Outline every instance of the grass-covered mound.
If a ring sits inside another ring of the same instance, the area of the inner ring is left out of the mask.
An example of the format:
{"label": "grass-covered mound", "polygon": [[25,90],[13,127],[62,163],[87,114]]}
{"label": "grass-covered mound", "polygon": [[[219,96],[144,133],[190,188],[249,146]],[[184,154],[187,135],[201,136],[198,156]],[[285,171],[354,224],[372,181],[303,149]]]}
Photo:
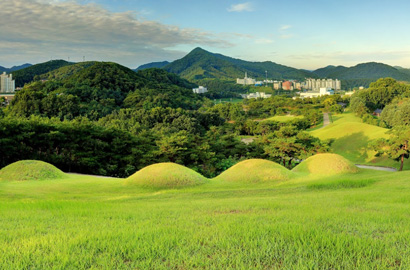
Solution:
{"label": "grass-covered mound", "polygon": [[151,188],[180,188],[197,185],[205,183],[207,179],[200,174],[184,166],[178,164],[172,163],[158,163],[146,167],[140,170],[127,178],[126,184],[133,184]]}
{"label": "grass-covered mound", "polygon": [[15,162],[5,167],[0,170],[0,180],[17,181],[41,180],[52,179],[60,179],[66,176],[63,172],[54,166],[48,163],[42,161],[34,160],[23,160],[21,161]]}
{"label": "grass-covered mound", "polygon": [[349,173],[354,173],[358,172],[358,168],[351,162],[345,158],[339,155],[330,153],[326,153],[324,154],[317,154],[304,160],[304,161],[293,169],[294,172],[315,174],[318,175],[333,175]]}
{"label": "grass-covered mound", "polygon": [[238,163],[222,173],[216,179],[224,181],[241,182],[255,183],[260,182],[281,181],[290,179],[292,175],[292,172],[280,165],[274,162],[268,160],[260,159],[250,159]]}

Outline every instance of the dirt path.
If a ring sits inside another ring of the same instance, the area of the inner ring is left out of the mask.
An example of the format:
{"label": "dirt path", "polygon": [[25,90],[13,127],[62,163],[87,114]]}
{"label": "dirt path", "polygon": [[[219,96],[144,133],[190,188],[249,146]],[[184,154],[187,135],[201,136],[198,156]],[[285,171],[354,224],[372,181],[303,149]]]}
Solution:
{"label": "dirt path", "polygon": [[324,113],[323,116],[323,125],[322,129],[323,128],[329,125],[330,124],[330,120],[329,113]]}
{"label": "dirt path", "polygon": [[359,168],[375,170],[383,171],[396,172],[397,170],[398,169],[390,167],[374,166],[370,165],[366,165],[354,164]]}

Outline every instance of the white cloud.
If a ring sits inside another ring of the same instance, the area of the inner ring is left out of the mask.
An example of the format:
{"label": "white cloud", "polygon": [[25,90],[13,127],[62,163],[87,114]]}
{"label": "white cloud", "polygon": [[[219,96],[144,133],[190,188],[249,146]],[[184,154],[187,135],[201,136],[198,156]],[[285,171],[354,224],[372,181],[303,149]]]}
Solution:
{"label": "white cloud", "polygon": [[236,4],[232,4],[227,10],[230,12],[242,12],[246,11],[249,12],[254,11],[254,8],[252,3],[250,2],[246,2],[244,3]]}
{"label": "white cloud", "polygon": [[283,39],[288,39],[293,38],[294,35],[292,34],[283,34],[285,35],[281,35],[280,38]]}
{"label": "white cloud", "polygon": [[284,31],[291,28],[293,26],[289,25],[284,25],[279,28],[281,29],[279,30]]}
{"label": "white cloud", "polygon": [[[117,13],[111,12],[95,4],[87,4],[83,5],[73,1],[66,2],[53,0],[13,0],[2,6],[0,10],[0,34],[2,38],[0,49],[0,61],[4,61],[8,54],[12,54],[22,59],[31,59],[35,56],[39,57],[63,55],[65,56],[77,54],[86,54],[93,55],[97,60],[108,58],[112,61],[117,61],[132,66],[136,63],[146,61],[149,56],[155,56],[157,61],[159,57],[180,55],[182,54],[171,49],[183,44],[195,46],[204,46],[225,47],[233,45],[224,39],[210,33],[195,29],[180,28],[176,26],[165,25],[155,21],[140,20],[134,13],[129,12]],[[9,47],[3,44],[13,44]]]}
{"label": "white cloud", "polygon": [[261,39],[256,39],[255,42],[257,44],[270,44],[274,43],[274,40],[265,38],[259,38]]}

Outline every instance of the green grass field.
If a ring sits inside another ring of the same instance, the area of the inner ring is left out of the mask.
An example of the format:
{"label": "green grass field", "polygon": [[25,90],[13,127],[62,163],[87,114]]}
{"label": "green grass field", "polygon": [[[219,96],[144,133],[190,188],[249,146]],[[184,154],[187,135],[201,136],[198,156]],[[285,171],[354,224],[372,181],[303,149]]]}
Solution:
{"label": "green grass field", "polygon": [[296,119],[301,119],[305,118],[302,116],[286,115],[282,115],[284,116],[276,115],[278,116],[274,116],[263,120],[268,121],[268,120],[273,121],[286,122]]}
{"label": "green grass field", "polygon": [[[400,167],[400,163],[385,157],[374,157],[375,152],[370,150],[368,146],[370,142],[379,138],[388,138],[387,129],[372,125],[362,123],[361,119],[355,116],[351,113],[345,113],[337,115],[333,115],[333,122],[326,127],[312,131],[311,134],[322,139],[336,139],[332,145],[332,151],[337,154],[341,155],[356,164],[364,164],[386,166],[398,168]],[[405,159],[404,169],[409,170],[410,168],[410,161]]]}
{"label": "green grass field", "polygon": [[[33,181],[0,181],[0,269],[410,269],[410,172],[385,172],[361,170],[356,174],[320,178],[300,175],[286,181],[274,181],[258,183],[211,180],[203,185],[181,189],[154,191],[127,184],[125,179],[101,178],[88,176],[70,175],[66,179]],[[244,170],[244,174],[252,175],[252,171]]]}

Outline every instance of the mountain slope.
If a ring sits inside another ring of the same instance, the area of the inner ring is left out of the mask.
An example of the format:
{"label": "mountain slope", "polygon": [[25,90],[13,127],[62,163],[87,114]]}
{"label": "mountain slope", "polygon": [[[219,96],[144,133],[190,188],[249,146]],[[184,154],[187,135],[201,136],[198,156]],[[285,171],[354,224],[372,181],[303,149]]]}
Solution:
{"label": "mountain slope", "polygon": [[15,98],[9,108],[12,113],[16,115],[28,116],[35,114],[50,117],[57,117],[61,119],[72,119],[79,116],[85,116],[92,120],[96,120],[124,107],[138,109],[144,108],[149,109],[157,107],[164,107],[191,109],[198,109],[203,104],[203,97],[193,94],[192,87],[197,85],[161,69],[148,69],[136,72],[128,68],[112,62],[84,62],[63,67],[39,76],[43,81],[39,80],[26,84],[22,90],[18,91]]}
{"label": "mountain slope", "polygon": [[312,72],[322,78],[329,78],[335,73],[339,73],[343,72],[349,68],[342,66],[335,66],[329,65],[329,66],[315,70]]}
{"label": "mountain slope", "polygon": [[35,76],[43,74],[59,68],[65,66],[72,65],[73,63],[62,60],[52,60],[47,62],[34,65],[18,70],[12,72],[14,78],[16,82],[16,87],[21,87],[25,84],[30,82],[33,81]]}
{"label": "mountain slope", "polygon": [[161,62],[155,62],[149,63],[142,65],[135,69],[133,70],[136,71],[152,68],[162,68],[167,65],[171,63],[167,61],[163,61]]}
{"label": "mountain slope", "polygon": [[262,62],[250,62],[225,56],[223,55],[209,52],[200,48],[196,48],[184,57],[181,59],[175,61],[164,67],[165,70],[180,75],[180,76],[189,80],[199,80],[207,78],[230,80],[234,80],[237,78],[243,78],[246,71],[249,77],[260,79],[264,79],[266,75],[265,71],[267,71],[268,78],[279,79],[299,79],[301,80],[307,77],[317,77],[316,75],[306,71],[300,70],[271,62],[270,61]]}
{"label": "mountain slope", "polygon": [[32,64],[26,63],[27,64],[23,64],[18,66],[14,66],[10,68],[5,68],[7,67],[0,66],[0,72],[2,73],[4,72],[9,73],[13,71],[15,71],[26,68],[32,66]]}
{"label": "mountain slope", "polygon": [[338,79],[342,81],[342,88],[346,89],[354,87],[361,86],[368,87],[370,83],[375,81],[381,78],[390,77],[395,79],[399,81],[410,81],[410,73],[407,73],[405,69],[400,70],[394,67],[382,63],[370,62],[368,63],[363,63],[352,67],[334,66],[329,66],[313,71],[313,73],[323,78],[327,78]]}

